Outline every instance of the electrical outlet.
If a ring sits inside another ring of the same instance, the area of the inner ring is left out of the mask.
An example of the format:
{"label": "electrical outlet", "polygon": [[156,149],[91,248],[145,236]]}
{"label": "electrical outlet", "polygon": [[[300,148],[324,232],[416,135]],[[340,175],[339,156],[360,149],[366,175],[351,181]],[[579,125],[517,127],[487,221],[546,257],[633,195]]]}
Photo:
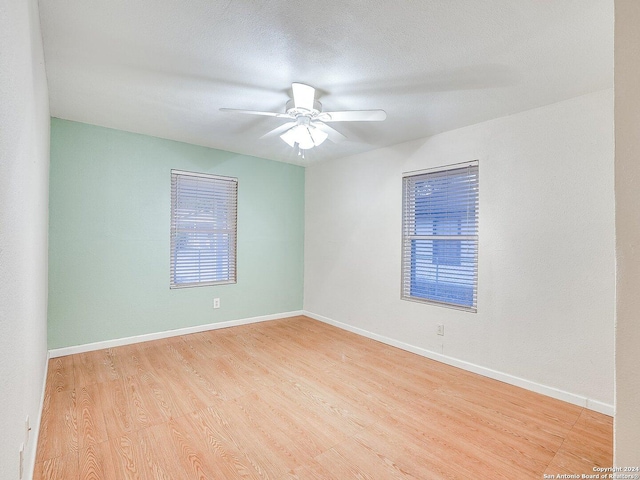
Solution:
{"label": "electrical outlet", "polygon": [[19,478],[21,479],[23,478],[24,470],[24,443],[20,445],[19,457]]}
{"label": "electrical outlet", "polygon": [[441,336],[444,336],[444,325],[441,324],[437,326],[437,334]]}
{"label": "electrical outlet", "polygon": [[214,298],[213,304],[213,308],[215,309],[220,308],[220,298]]}

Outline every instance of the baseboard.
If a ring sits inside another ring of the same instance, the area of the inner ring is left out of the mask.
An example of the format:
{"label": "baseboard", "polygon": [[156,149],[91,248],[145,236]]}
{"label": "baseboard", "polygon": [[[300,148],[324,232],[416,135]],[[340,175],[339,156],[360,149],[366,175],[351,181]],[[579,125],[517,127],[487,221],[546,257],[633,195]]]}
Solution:
{"label": "baseboard", "polygon": [[586,403],[585,408],[614,417],[615,415],[615,406],[602,402],[587,398],[586,399]]}
{"label": "baseboard", "polygon": [[152,333],[85,344],[48,350],[50,358],[54,358],[74,354],[81,353],[126,345],[154,340],[218,329],[231,327],[296,316],[303,315],[302,310],[253,317],[235,320],[201,325],[160,332]]}
{"label": "baseboard", "polygon": [[43,409],[46,389],[46,384],[50,354],[48,351],[45,360],[45,365],[44,374],[42,382],[42,386],[41,397],[36,422],[31,424],[32,433],[29,440],[31,447],[29,463],[26,468],[24,478],[27,479],[32,479],[34,475],[37,452],[38,441]]}
{"label": "baseboard", "polygon": [[[109,348],[182,335],[284,318],[303,315],[386,344],[453,366],[538,393],[599,412],[610,416],[614,415],[615,406],[584,397],[495,370],[441,354],[356,327],[307,311],[300,310],[235,320],[201,325],[166,331],[140,335],[92,343],[49,350],[48,358],[54,358],[74,354]],[[44,385],[41,403],[41,407],[44,400]],[[35,431],[35,440],[37,440],[38,431]]]}
{"label": "baseboard", "polygon": [[419,347],[415,346],[353,326],[304,310],[304,315],[317,320],[389,345],[453,366],[497,380],[573,404],[610,416],[614,416],[614,406],[597,401],[515,376],[441,354]]}

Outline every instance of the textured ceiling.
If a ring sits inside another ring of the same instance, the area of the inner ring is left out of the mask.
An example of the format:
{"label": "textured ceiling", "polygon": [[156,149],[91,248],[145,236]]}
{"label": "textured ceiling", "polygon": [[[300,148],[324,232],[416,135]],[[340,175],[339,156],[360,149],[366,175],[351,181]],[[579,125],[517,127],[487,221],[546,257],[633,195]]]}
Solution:
{"label": "textured ceiling", "polygon": [[52,116],[294,163],[299,161],[291,148],[278,138],[257,139],[285,120],[219,112],[220,107],[283,111],[293,81],[314,85],[325,110],[385,109],[389,117],[383,122],[331,124],[350,139],[338,145],[329,141],[308,152],[304,164],[390,145],[536,107],[613,86],[613,2],[609,0],[511,0],[336,1],[140,0],[39,0]]}

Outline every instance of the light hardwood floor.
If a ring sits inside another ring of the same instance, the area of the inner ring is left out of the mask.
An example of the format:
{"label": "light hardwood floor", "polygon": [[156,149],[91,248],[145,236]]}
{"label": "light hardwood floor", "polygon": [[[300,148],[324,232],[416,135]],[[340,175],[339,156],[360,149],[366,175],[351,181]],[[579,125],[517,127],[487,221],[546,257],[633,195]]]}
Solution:
{"label": "light hardwood floor", "polygon": [[50,360],[38,447],[35,479],[292,479],[542,479],[544,473],[592,473],[593,467],[612,465],[612,418],[597,413],[430,360],[301,316],[74,355]]}

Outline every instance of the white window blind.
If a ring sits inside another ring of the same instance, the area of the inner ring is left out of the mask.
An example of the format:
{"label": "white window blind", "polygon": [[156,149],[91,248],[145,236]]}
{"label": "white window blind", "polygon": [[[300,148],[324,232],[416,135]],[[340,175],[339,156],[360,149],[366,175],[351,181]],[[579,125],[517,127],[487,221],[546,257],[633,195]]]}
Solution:
{"label": "white window blind", "polygon": [[478,161],[453,166],[443,169],[404,174],[403,183],[403,236],[402,269],[402,298],[406,299],[455,307],[475,312],[477,307],[478,220],[478,202],[479,196]]}
{"label": "white window blind", "polygon": [[236,282],[237,195],[238,182],[236,178],[225,177],[174,170],[171,170],[171,232],[170,287],[175,288],[232,283]]}

